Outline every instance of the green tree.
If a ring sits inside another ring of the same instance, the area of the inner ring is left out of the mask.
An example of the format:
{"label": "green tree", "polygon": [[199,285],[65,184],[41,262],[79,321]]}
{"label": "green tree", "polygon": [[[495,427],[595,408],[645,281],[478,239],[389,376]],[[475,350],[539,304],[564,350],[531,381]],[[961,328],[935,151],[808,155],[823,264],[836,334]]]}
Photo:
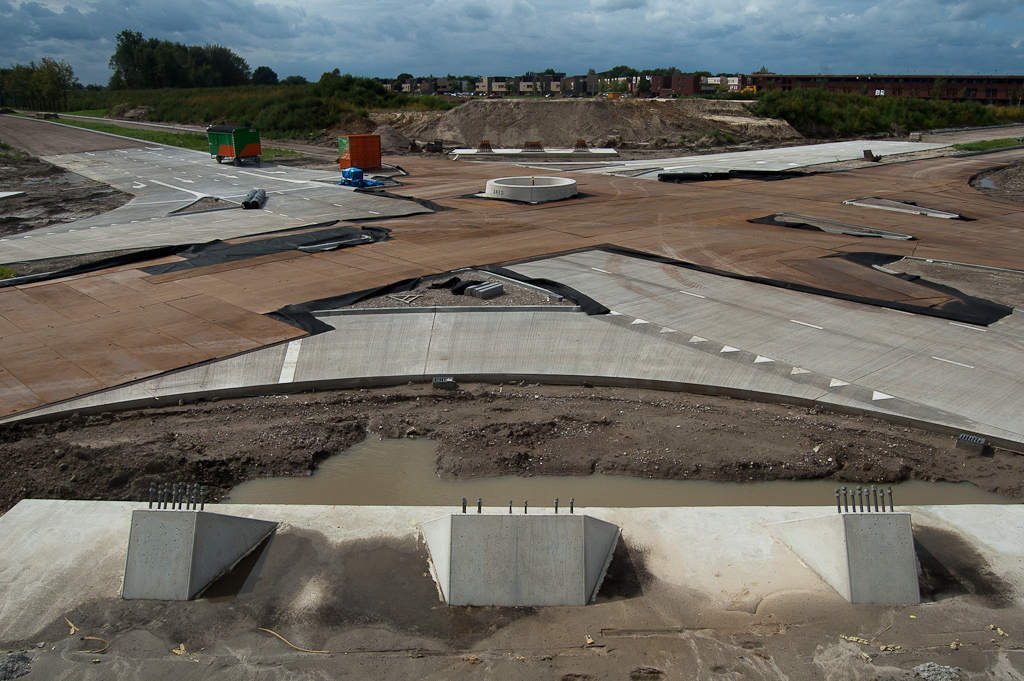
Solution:
{"label": "green tree", "polygon": [[248,84],[251,70],[245,60],[227,48],[219,45],[191,46],[151,38],[147,40],[137,31],[124,30],[116,37],[117,46],[107,65],[114,71],[109,84],[110,89],[140,89],[230,86]]}
{"label": "green tree", "polygon": [[931,91],[931,98],[936,100],[943,99],[945,84],[946,84],[945,80],[941,78],[937,78],[934,82]]}
{"label": "green tree", "polygon": [[36,93],[42,102],[51,103],[57,108],[67,109],[67,96],[70,91],[79,87],[78,79],[74,75],[72,66],[63,60],[58,61],[50,57],[43,57],[36,71],[32,76],[32,83]]}
{"label": "green tree", "polygon": [[283,79],[280,83],[287,85],[304,85],[308,83],[308,80],[304,77],[300,75],[290,75]]}
{"label": "green tree", "polygon": [[277,73],[267,66],[259,66],[252,72],[252,83],[255,85],[275,85],[279,82]]}
{"label": "green tree", "polygon": [[141,32],[124,29],[117,35],[115,50],[108,63],[108,67],[114,71],[110,81],[110,89],[140,89],[144,87],[142,74],[143,68],[141,62],[145,42]]}

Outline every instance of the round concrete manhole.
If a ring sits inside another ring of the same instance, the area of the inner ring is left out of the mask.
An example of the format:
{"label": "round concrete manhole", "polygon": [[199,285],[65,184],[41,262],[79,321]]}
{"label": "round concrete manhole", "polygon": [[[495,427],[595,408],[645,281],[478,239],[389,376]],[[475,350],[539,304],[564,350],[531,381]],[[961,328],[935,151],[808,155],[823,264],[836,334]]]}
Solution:
{"label": "round concrete manhole", "polygon": [[578,194],[577,183],[575,179],[556,177],[547,177],[526,176],[522,177],[509,177],[487,180],[485,196],[494,199],[532,203],[538,203],[569,198]]}

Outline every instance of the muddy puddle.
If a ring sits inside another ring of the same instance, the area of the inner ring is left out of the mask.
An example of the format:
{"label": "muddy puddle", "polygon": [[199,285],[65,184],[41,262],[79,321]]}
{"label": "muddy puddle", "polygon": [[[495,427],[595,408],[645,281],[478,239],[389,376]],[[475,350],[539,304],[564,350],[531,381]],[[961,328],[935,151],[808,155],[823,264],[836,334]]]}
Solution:
{"label": "muddy puddle", "polygon": [[[606,507],[741,506],[822,506],[835,504],[836,481],[829,480],[720,483],[701,481],[656,480],[598,474],[572,477],[540,476],[529,477],[507,476],[469,480],[441,480],[435,473],[435,443],[429,439],[403,440],[369,440],[351,447],[347,453],[323,461],[313,475],[301,478],[267,478],[246,482],[233,489],[225,503],[260,504],[459,506],[465,496],[473,508],[480,497],[485,507],[507,507],[511,500],[520,511],[527,500],[531,508],[550,508],[557,497],[564,508],[572,498],[577,506]],[[983,491],[969,483],[934,483],[911,481],[892,485],[895,507],[910,505],[1010,503],[1004,497]]]}

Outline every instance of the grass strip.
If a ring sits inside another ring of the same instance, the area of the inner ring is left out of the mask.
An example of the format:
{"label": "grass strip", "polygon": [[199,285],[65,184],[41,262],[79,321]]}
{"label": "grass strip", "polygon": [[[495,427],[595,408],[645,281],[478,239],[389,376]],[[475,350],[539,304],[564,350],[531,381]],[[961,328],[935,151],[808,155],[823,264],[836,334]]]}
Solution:
{"label": "grass strip", "polygon": [[[207,136],[201,134],[160,130],[141,129],[124,127],[114,124],[91,121],[81,121],[63,118],[61,124],[93,130],[141,140],[167,146],[172,146],[194,150],[208,152],[209,148]],[[284,158],[297,158],[303,156],[300,152],[264,146],[261,158],[268,161]]]}
{"label": "grass strip", "polygon": [[1020,138],[1002,138],[1004,139],[986,140],[968,143],[954,144],[954,148],[964,151],[985,151],[1022,145]]}

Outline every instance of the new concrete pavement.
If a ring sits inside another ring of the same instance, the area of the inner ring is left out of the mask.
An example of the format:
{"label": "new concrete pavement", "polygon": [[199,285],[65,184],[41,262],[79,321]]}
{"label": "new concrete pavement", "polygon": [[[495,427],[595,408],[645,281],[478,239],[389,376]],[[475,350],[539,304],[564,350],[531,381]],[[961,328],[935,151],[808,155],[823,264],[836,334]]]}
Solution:
{"label": "new concrete pavement", "polygon": [[[13,262],[118,250],[207,242],[294,228],[334,220],[363,220],[431,212],[414,201],[376,196],[337,185],[341,174],[264,164],[260,168],[248,162],[240,167],[217,163],[206,153],[161,146],[150,146],[43,157],[49,162],[136,196],[122,208],[86,219],[32,231],[0,239],[0,262]],[[221,198],[232,210],[189,213],[174,213],[205,197]],[[261,210],[241,210],[239,203],[252,188],[265,188],[269,197]]]}

